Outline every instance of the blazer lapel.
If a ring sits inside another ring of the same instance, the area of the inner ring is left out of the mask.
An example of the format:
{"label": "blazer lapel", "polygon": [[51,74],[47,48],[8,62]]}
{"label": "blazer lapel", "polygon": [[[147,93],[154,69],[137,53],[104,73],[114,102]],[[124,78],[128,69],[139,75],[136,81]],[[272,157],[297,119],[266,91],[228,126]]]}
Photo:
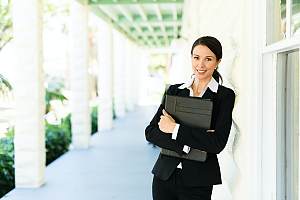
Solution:
{"label": "blazer lapel", "polygon": [[183,96],[189,96],[190,94],[190,93],[189,89],[185,88],[183,89],[178,89],[178,91],[176,95],[181,96],[185,97]]}
{"label": "blazer lapel", "polygon": [[215,93],[209,88],[207,88],[207,89],[203,95],[202,98],[207,99],[214,99],[216,94],[217,93]]}

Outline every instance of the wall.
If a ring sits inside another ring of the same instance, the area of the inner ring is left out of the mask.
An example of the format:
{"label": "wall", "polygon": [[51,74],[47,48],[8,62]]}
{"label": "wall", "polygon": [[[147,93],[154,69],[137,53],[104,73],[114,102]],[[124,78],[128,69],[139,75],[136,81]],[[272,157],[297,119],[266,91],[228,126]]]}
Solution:
{"label": "wall", "polygon": [[256,16],[257,1],[251,1],[229,0],[225,1],[219,0],[210,1],[206,0],[187,0],[184,5],[183,28],[182,30],[183,38],[186,42],[185,46],[190,46],[183,55],[186,71],[190,70],[191,66],[190,61],[190,48],[196,38],[206,35],[210,35],[219,39],[223,46],[223,59],[219,66],[219,70],[224,79],[224,85],[233,89],[237,95],[233,115],[234,122],[228,142],[224,151],[218,155],[221,167],[223,183],[221,186],[214,186],[213,199],[231,200],[248,199],[258,199],[259,194],[260,174],[259,164],[260,162],[260,139],[259,135],[261,131],[259,120],[260,106],[261,102],[259,101],[260,91],[260,59],[258,39],[262,36],[256,33],[260,31],[256,29],[259,25],[259,16]]}

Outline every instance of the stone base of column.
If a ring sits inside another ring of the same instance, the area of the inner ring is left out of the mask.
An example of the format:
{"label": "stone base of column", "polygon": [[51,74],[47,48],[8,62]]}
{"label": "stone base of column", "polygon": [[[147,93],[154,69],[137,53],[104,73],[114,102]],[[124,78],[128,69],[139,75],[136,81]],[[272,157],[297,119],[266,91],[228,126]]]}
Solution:
{"label": "stone base of column", "polygon": [[16,181],[15,186],[15,188],[38,188],[44,185],[45,181],[44,179],[39,179],[41,180],[32,180],[29,182],[30,181],[26,182],[19,182],[17,183]]}
{"label": "stone base of column", "polygon": [[41,186],[45,183],[45,179],[44,175],[45,171],[45,168],[40,166],[46,165],[45,164],[45,158],[43,157],[39,157],[41,156],[40,152],[30,152],[26,151],[22,152],[21,151],[17,151],[15,157],[15,162],[16,160],[15,167],[15,184],[16,188],[37,188]]}
{"label": "stone base of column", "polygon": [[73,136],[72,139],[72,146],[77,149],[87,149],[89,148],[90,140],[90,136],[86,137],[88,136],[80,135],[75,135],[77,136]]}

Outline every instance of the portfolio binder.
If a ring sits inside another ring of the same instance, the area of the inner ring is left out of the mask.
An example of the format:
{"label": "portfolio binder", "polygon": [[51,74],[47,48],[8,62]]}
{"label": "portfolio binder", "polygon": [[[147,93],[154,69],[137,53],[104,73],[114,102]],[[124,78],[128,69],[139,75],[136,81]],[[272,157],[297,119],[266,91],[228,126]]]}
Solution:
{"label": "portfolio binder", "polygon": [[[166,95],[165,102],[165,109],[175,120],[181,124],[187,125],[192,127],[210,129],[212,112],[213,106],[213,101],[209,99],[205,99],[197,97],[185,97],[170,95]],[[205,161],[207,156],[207,152],[196,149],[191,148],[189,153],[181,156],[176,152],[167,149],[161,148],[161,154],[186,159],[198,161]]]}

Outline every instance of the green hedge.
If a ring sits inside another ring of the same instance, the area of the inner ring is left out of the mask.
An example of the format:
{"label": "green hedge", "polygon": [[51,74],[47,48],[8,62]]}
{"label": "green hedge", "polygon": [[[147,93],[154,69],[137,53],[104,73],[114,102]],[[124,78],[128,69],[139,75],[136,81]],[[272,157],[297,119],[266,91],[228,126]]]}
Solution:
{"label": "green hedge", "polygon": [[[70,113],[67,117],[61,120],[61,124],[57,125],[54,125],[46,123],[45,131],[46,137],[46,165],[50,164],[50,163],[63,154],[68,151],[71,140],[71,134]],[[13,144],[14,133],[13,129],[8,131],[7,137],[0,139],[0,198],[8,192],[14,188],[15,179],[14,172],[14,142]]]}
{"label": "green hedge", "polygon": [[69,114],[66,118],[62,119],[60,124],[58,125],[54,125],[46,123],[46,165],[50,164],[53,161],[63,154],[68,151],[70,143],[71,143],[71,124],[70,120],[71,114]]}
{"label": "green hedge", "polygon": [[[53,161],[63,154],[68,151],[71,140],[71,123],[70,119],[72,114],[69,115],[60,121],[62,122],[58,125],[53,125],[46,122],[45,126],[46,150],[46,165],[50,164]],[[14,145],[13,140],[14,134],[14,130],[10,129],[7,134],[7,137],[0,139],[0,198],[8,192],[14,188],[15,179],[14,172]],[[97,107],[93,107],[91,114],[92,122],[92,134],[97,132],[98,128],[98,111]]]}
{"label": "green hedge", "polygon": [[13,133],[13,129],[9,129],[8,132],[7,137],[3,138],[0,139],[0,198],[8,192],[14,188],[15,179],[14,172],[14,152]]}
{"label": "green hedge", "polygon": [[91,134],[95,134],[98,130],[98,108],[99,107],[95,106],[93,108],[92,106],[91,119],[92,121]]}

